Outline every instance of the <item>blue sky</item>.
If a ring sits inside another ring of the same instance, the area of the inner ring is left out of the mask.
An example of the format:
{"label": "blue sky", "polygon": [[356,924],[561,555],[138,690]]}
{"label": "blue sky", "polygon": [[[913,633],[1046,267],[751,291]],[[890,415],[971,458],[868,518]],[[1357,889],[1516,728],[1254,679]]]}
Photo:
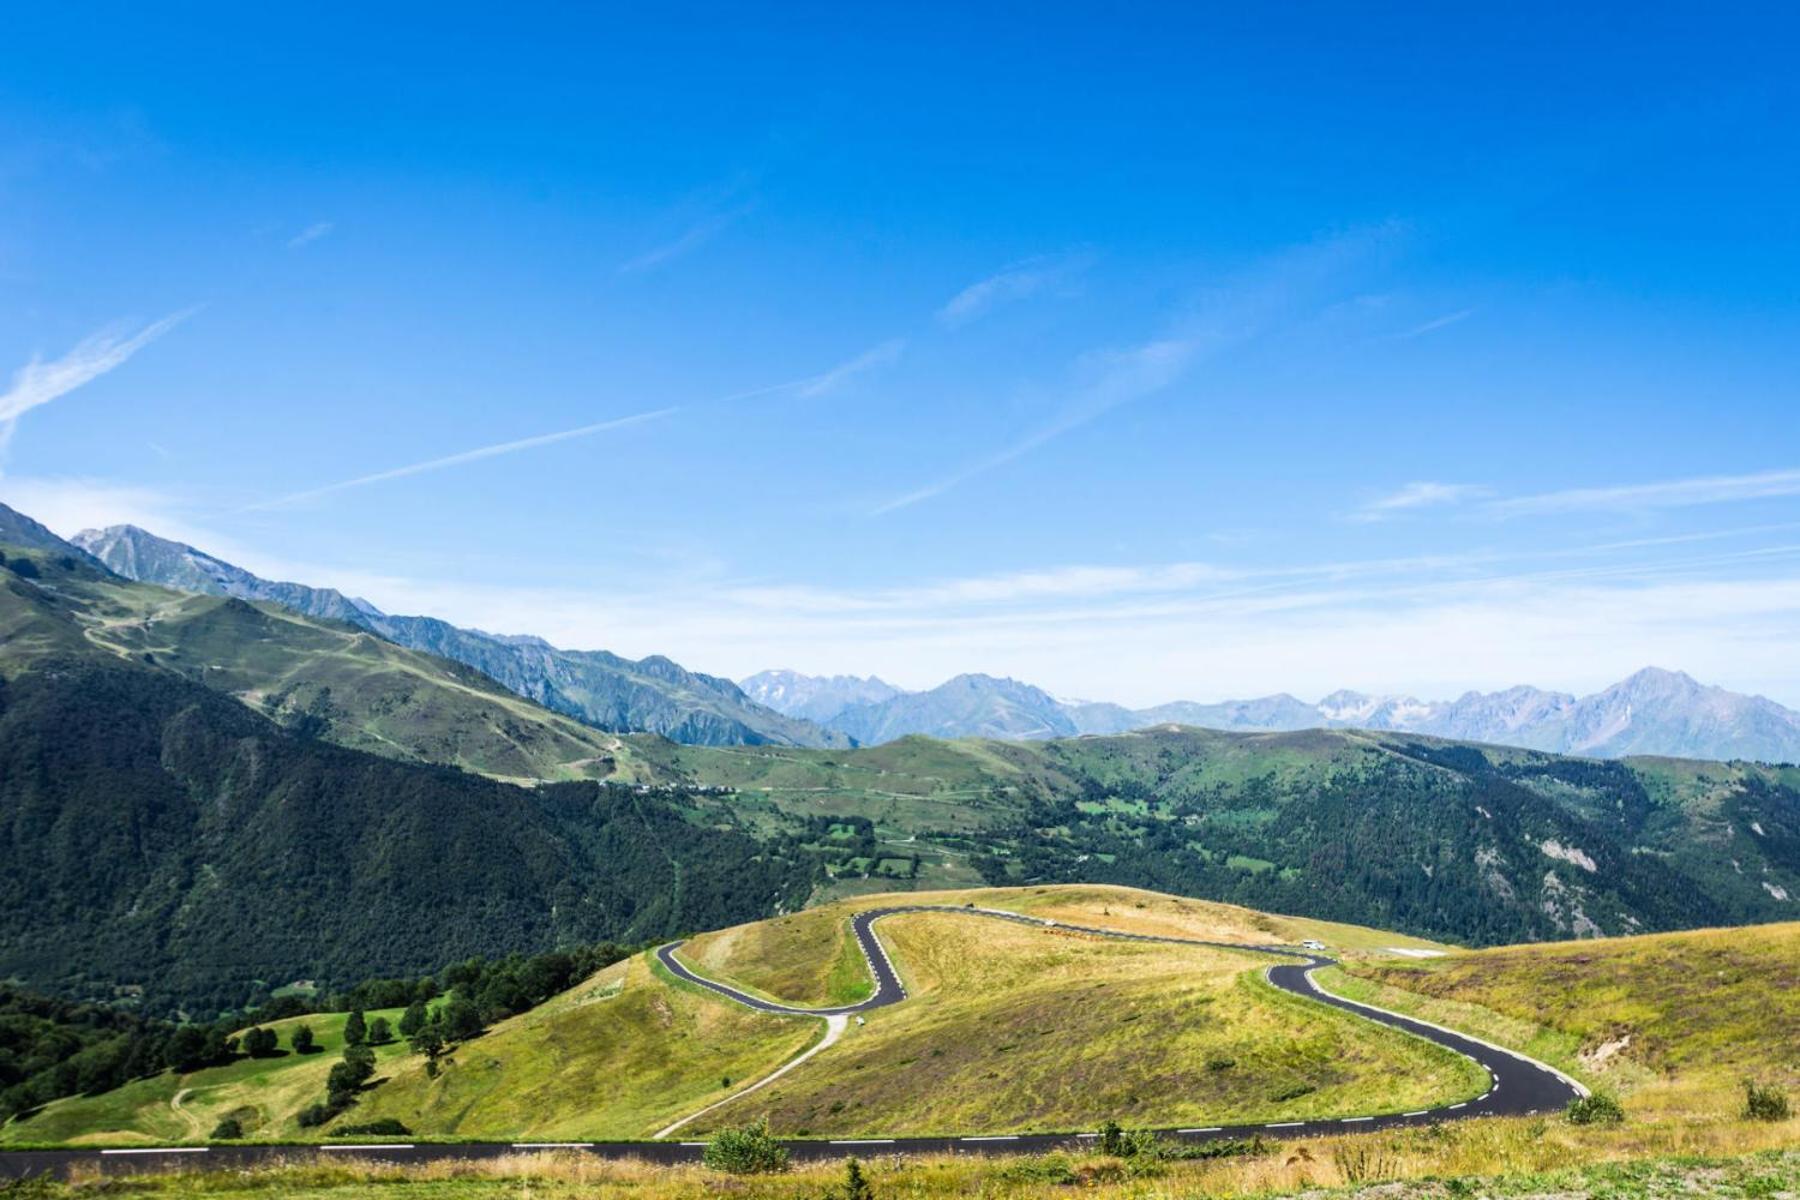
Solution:
{"label": "blue sky", "polygon": [[16,54],[0,78],[0,496],[61,530],[131,520],[270,574],[344,587],[389,608],[741,675],[765,666],[868,673],[923,687],[963,669],[1013,674],[1062,694],[1145,702],[1347,687],[1441,695],[1524,682],[1582,691],[1651,662],[1800,704],[1800,138],[1790,62],[1798,21],[1777,6],[1511,6],[1482,15],[1371,5],[732,8],[310,11],[304,20],[231,8],[104,6],[10,14]]}

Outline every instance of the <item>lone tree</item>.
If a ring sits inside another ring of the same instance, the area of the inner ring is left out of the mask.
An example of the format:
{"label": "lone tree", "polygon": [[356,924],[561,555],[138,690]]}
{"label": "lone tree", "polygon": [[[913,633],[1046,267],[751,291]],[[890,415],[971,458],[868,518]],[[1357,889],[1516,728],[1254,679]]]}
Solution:
{"label": "lone tree", "polygon": [[426,1059],[426,1071],[429,1078],[436,1079],[439,1069],[438,1061],[444,1051],[446,1044],[438,1025],[432,1024],[424,1027],[411,1037],[410,1044],[414,1052],[424,1055]]}
{"label": "lone tree", "polygon": [[393,1032],[389,1023],[384,1017],[376,1017],[369,1024],[368,1028],[367,1041],[368,1045],[381,1045],[393,1040]]}
{"label": "lone tree", "polygon": [[301,1024],[295,1028],[291,1036],[290,1045],[295,1053],[304,1055],[314,1052],[317,1048],[313,1032],[309,1025]]}
{"label": "lone tree", "polygon": [[401,1036],[410,1039],[426,1026],[429,1016],[426,1003],[423,999],[415,999],[406,1009],[399,1021],[398,1029]]}
{"label": "lone tree", "polygon": [[367,1039],[367,1028],[363,1011],[359,1008],[351,1011],[344,1027],[344,1040],[346,1045],[363,1045]]}

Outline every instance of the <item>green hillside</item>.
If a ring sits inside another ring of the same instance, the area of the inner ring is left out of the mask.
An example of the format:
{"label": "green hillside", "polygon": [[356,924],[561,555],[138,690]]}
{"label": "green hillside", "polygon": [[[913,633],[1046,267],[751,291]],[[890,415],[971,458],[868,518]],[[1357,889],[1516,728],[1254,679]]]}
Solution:
{"label": "green hillside", "polygon": [[277,605],[179,592],[109,576],[86,558],[14,549],[12,562],[29,562],[36,578],[22,579],[16,570],[0,576],[0,628],[9,632],[0,649],[0,676],[30,670],[45,652],[84,653],[127,659],[168,670],[232,696],[290,728],[328,741],[407,761],[451,765],[504,779],[604,778],[615,770],[619,739],[532,704],[462,664],[400,647],[352,626],[300,614]]}
{"label": "green hillside", "polygon": [[[887,918],[880,933],[909,986],[908,1000],[878,1011],[774,1085],[725,1104],[694,1124],[696,1130],[766,1115],[778,1131],[819,1135],[1086,1128],[1107,1117],[1136,1122],[1266,1119],[1411,1108],[1476,1095],[1487,1081],[1475,1065],[1423,1042],[1275,991],[1260,980],[1267,957],[1204,948],[1115,942],[941,912]],[[643,955],[614,966],[453,1050],[433,1075],[420,1055],[384,1050],[376,1083],[335,1125],[395,1118],[417,1135],[548,1140],[643,1137],[730,1097],[819,1039],[821,1020],[757,1013],[706,990],[675,982]],[[258,1139],[330,1136],[295,1123],[299,1110],[318,1099],[323,1069],[293,1056],[151,1077],[100,1096],[65,1099],[3,1128],[0,1139],[11,1143],[191,1139],[181,1122],[237,1114]],[[1072,888],[945,893],[933,899],[949,905],[977,903],[1143,930],[1251,941],[1302,934],[1338,937],[1369,955],[1416,942],[1379,931],[1339,928],[1122,889]],[[815,949],[834,962],[851,913],[872,899],[808,912],[809,937],[786,938],[776,920],[715,935],[712,951],[697,941],[692,960],[705,962],[724,941],[737,977],[766,978]],[[991,1084],[998,1072],[1013,1082],[1001,1095]]]}

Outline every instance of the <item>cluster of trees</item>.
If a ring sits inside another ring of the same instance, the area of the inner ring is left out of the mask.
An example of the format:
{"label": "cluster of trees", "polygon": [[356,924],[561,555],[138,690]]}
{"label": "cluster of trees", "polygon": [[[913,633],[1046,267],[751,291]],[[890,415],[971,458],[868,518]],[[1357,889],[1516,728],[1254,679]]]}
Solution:
{"label": "cluster of trees", "polygon": [[[64,1001],[0,984],[0,1120],[64,1096],[102,1092],[165,1069],[187,1072],[228,1063],[241,1056],[268,1058],[287,1052],[310,1054],[320,1049],[313,1028],[304,1022],[292,1027],[286,1052],[270,1022],[318,1012],[346,1012],[344,1061],[333,1066],[326,1100],[315,1115],[323,1122],[349,1106],[374,1073],[373,1047],[404,1038],[429,1060],[431,1070],[452,1046],[478,1036],[490,1024],[525,1011],[641,948],[607,942],[568,950],[496,959],[470,958],[428,976],[370,979],[318,1005],[296,996],[283,996],[245,1015],[208,1024],[159,1022],[107,1005]],[[367,1019],[365,1010],[403,1008],[395,1024],[380,1016]]]}
{"label": "cluster of trees", "polygon": [[147,1019],[106,1005],[73,1002],[35,994],[0,983],[0,1119],[32,1109],[60,1096],[109,1090],[130,1080],[168,1068],[186,1071],[230,1061],[238,1053],[238,1040],[227,1025],[181,1025]]}

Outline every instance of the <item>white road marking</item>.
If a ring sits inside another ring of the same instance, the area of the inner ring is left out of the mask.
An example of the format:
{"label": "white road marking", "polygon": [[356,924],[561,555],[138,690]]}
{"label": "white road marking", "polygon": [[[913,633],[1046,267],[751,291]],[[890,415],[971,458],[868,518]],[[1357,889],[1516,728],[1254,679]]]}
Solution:
{"label": "white road marking", "polygon": [[413,1144],[403,1144],[391,1143],[389,1144],[325,1144],[318,1147],[323,1150],[344,1151],[407,1151],[415,1148]]}
{"label": "white road marking", "polygon": [[1448,1108],[1454,1110],[1466,1107],[1467,1102],[1462,1102],[1448,1106]]}
{"label": "white road marking", "polygon": [[1340,1119],[1340,1123],[1352,1123],[1373,1121],[1375,1117],[1369,1116],[1361,1116],[1357,1117],[1344,1118]]}
{"label": "white road marking", "polygon": [[1271,1123],[1265,1124],[1264,1128],[1279,1128],[1298,1127],[1305,1123],[1301,1121],[1291,1121],[1293,1122]]}
{"label": "white road marking", "polygon": [[891,1144],[896,1140],[891,1138],[877,1138],[873,1139],[833,1139],[828,1144],[837,1145],[860,1145],[883,1144]]}
{"label": "white road marking", "polygon": [[568,1148],[591,1148],[596,1143],[588,1142],[516,1142],[511,1144],[514,1149],[545,1149]]}
{"label": "white road marking", "polygon": [[1176,1133],[1189,1134],[1217,1132],[1221,1131],[1222,1127],[1203,1127],[1199,1128],[1192,1128],[1178,1129]]}
{"label": "white road marking", "polygon": [[1080,1133],[1075,1136],[1081,1139],[1097,1139],[1100,1135],[1097,1133]]}
{"label": "white road marking", "polygon": [[703,1147],[710,1144],[705,1141],[682,1141],[678,1145],[690,1147]]}
{"label": "white road marking", "polygon": [[1430,1111],[1428,1110],[1416,1110],[1416,1111],[1404,1113],[1403,1116],[1408,1117],[1415,1117],[1425,1115]]}
{"label": "white road marking", "polygon": [[206,1153],[210,1151],[210,1147],[167,1147],[163,1148],[130,1148],[108,1149],[101,1150],[102,1155],[159,1154],[192,1153]]}
{"label": "white road marking", "polygon": [[1019,1135],[985,1135],[981,1136],[966,1136],[957,1140],[968,1142],[1005,1141],[1018,1140]]}

